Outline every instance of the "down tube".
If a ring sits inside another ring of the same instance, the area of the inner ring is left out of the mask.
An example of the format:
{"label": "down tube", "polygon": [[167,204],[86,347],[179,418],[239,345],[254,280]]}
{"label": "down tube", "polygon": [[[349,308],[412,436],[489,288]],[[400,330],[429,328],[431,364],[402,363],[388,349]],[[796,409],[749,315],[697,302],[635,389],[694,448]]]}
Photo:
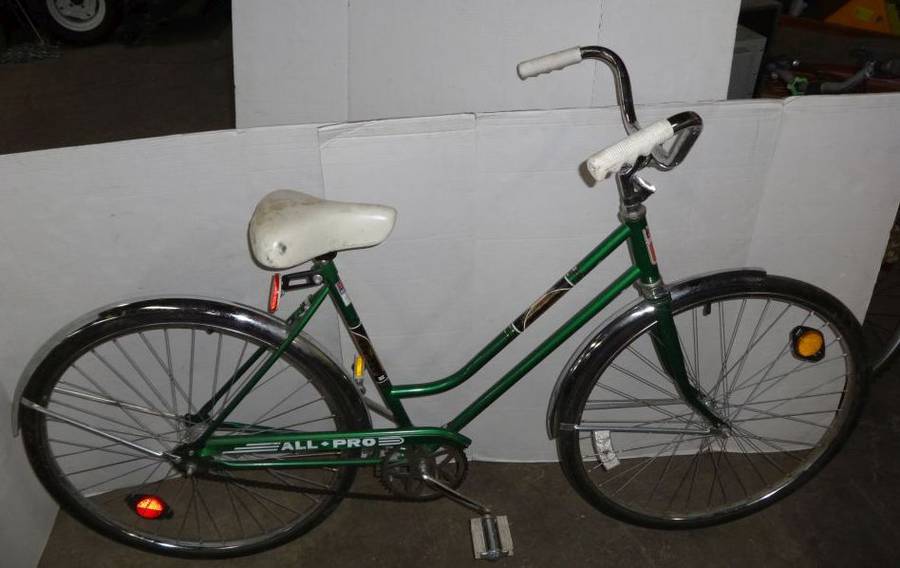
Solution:
{"label": "down tube", "polygon": [[633,265],[536,348],[477,399],[466,408],[446,426],[447,430],[458,432],[469,423],[551,353],[639,278],[641,270]]}
{"label": "down tube", "polygon": [[408,384],[392,386],[390,393],[391,398],[399,398],[429,396],[450,390],[466,381],[524,332],[527,327],[549,309],[558,300],[580,281],[633,234],[633,230],[625,225],[621,225],[615,230],[540,297],[534,302],[467,363],[456,372],[444,378],[429,382]]}

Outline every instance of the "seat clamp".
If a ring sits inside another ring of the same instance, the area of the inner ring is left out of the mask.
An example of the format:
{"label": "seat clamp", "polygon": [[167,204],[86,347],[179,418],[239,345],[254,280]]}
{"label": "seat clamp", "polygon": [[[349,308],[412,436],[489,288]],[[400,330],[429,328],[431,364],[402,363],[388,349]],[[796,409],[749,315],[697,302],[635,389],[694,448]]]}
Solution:
{"label": "seat clamp", "polygon": [[281,290],[287,291],[312,287],[322,284],[323,278],[316,269],[302,271],[281,275]]}

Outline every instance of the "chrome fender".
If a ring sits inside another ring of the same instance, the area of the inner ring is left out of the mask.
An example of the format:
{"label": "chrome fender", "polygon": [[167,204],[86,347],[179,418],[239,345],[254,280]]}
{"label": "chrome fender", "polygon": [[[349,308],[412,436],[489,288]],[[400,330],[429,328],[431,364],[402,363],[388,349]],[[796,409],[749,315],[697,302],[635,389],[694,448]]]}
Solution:
{"label": "chrome fender", "polygon": [[[20,403],[29,380],[47,356],[64,341],[73,338],[99,324],[105,325],[126,317],[141,313],[158,313],[164,311],[172,315],[173,320],[177,321],[179,314],[192,314],[203,313],[224,316],[233,322],[235,328],[250,335],[263,332],[285,335],[287,330],[286,322],[256,308],[225,300],[202,297],[178,296],[139,299],[120,302],[90,311],[62,328],[46,341],[32,357],[20,377],[13,397],[11,414],[13,435],[18,437]],[[339,378],[341,387],[353,402],[355,417],[364,419],[371,428],[371,418],[359,392],[342,368],[307,334],[301,333],[287,350],[299,360],[307,361],[324,374]]]}
{"label": "chrome fender", "polygon": [[[560,372],[551,394],[546,415],[546,430],[549,439],[555,439],[559,429],[557,406],[574,385],[574,376],[579,366],[589,359],[598,349],[605,346],[618,331],[639,319],[652,315],[654,307],[642,299],[638,299],[606,320],[590,333],[573,354]],[[720,271],[696,276],[667,285],[673,301],[680,300],[701,289],[721,286],[739,280],[749,278],[761,278],[766,276],[765,270],[754,268],[746,268]]]}

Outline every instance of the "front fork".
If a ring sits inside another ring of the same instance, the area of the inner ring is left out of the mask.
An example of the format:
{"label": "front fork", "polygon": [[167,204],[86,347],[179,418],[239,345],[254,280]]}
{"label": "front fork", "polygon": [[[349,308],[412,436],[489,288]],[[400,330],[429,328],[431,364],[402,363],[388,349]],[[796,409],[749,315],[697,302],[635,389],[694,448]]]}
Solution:
{"label": "front fork", "polygon": [[671,297],[660,276],[654,247],[646,219],[646,210],[642,203],[655,189],[630,172],[616,176],[621,199],[620,220],[630,228],[628,244],[632,259],[641,272],[637,285],[642,295],[653,308],[656,322],[650,333],[655,352],[663,369],[671,379],[682,399],[714,429],[727,428],[727,422],[709,406],[708,398],[692,384],[687,369],[673,314]]}
{"label": "front fork", "polygon": [[727,426],[726,421],[710,408],[707,397],[693,385],[687,372],[685,361],[673,315],[671,297],[662,285],[661,298],[648,300],[653,307],[656,318],[656,324],[650,333],[655,352],[664,370],[671,378],[678,392],[692,410],[698,413],[714,429],[722,428]]}

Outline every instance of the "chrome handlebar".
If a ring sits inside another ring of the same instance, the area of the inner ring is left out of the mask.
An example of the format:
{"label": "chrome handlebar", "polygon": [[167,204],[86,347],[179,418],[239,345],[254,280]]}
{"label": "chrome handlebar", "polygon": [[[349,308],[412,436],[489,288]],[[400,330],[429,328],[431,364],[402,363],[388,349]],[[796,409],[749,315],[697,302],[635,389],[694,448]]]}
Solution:
{"label": "chrome handlebar", "polygon": [[[669,118],[675,133],[675,138],[668,150],[658,146],[651,152],[652,159],[648,165],[662,171],[671,170],[682,162],[689,152],[702,131],[703,126],[701,117],[693,112],[681,112]],[[620,57],[610,49],[600,46],[580,47],[582,59],[591,59],[603,62],[610,68],[614,76],[617,99],[626,133],[632,134],[640,129],[635,110],[630,79],[626,66]]]}
{"label": "chrome handlebar", "polygon": [[[610,68],[614,76],[617,99],[626,133],[632,135],[640,130],[634,106],[631,84],[627,69],[621,58],[613,51],[601,46],[587,46],[570,48],[522,62],[517,67],[519,78],[524,79],[559,70],[587,59],[591,59],[603,62]],[[675,134],[674,139],[667,150],[658,144],[650,153],[650,159],[642,163],[663,171],[672,169],[683,161],[702,131],[702,120],[695,112],[683,112],[668,118]]]}

